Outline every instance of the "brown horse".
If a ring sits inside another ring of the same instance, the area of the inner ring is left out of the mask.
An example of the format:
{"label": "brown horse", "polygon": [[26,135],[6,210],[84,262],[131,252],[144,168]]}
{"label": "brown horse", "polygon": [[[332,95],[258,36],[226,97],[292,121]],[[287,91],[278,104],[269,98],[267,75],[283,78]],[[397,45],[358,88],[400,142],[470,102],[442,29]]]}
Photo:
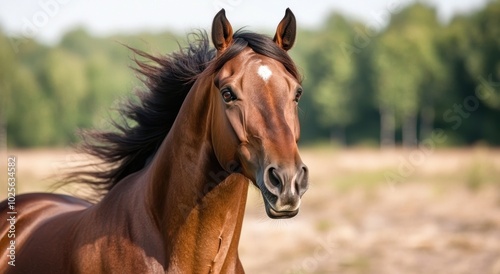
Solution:
{"label": "brown horse", "polygon": [[[24,194],[16,198],[15,238],[7,238],[10,223],[6,221],[8,209],[5,200],[1,205],[1,273],[244,273],[238,254],[238,245],[246,201],[249,181],[256,185],[262,194],[268,216],[272,218],[289,218],[298,214],[301,198],[308,186],[308,172],[298,153],[299,126],[297,105],[302,92],[299,73],[287,52],[294,44],[296,29],[294,14],[288,9],[273,38],[258,34],[233,30],[222,9],[213,19],[212,38],[215,49],[210,48],[205,32],[198,33],[197,40],[181,51],[165,57],[155,57],[134,49],[138,54],[151,60],[138,63],[137,71],[143,74],[147,90],[139,94],[140,101],[128,101],[121,113],[134,124],[116,124],[116,130],[111,132],[93,132],[86,140],[86,151],[101,159],[105,168],[70,174],[79,181],[91,185],[101,194],[100,201],[95,204],[69,196],[52,194]],[[14,240],[14,259],[12,253],[11,240]],[[8,265],[13,259],[15,266]]]}

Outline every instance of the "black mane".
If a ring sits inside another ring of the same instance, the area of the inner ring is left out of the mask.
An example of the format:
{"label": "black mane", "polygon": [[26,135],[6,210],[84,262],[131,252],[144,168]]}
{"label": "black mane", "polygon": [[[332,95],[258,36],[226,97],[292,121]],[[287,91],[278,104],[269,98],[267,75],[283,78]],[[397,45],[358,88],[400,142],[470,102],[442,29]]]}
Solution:
{"label": "black mane", "polygon": [[91,200],[98,200],[125,177],[143,168],[154,154],[172,127],[183,101],[197,79],[214,73],[220,69],[226,62],[234,57],[247,47],[252,48],[255,52],[280,61],[291,74],[300,81],[300,76],[293,62],[286,52],[277,46],[269,36],[248,32],[238,31],[233,36],[234,42],[222,55],[217,58],[215,49],[211,48],[207,34],[203,32],[193,34],[194,40],[190,42],[186,48],[182,48],[177,52],[164,56],[157,57],[136,49],[129,48],[136,54],[147,59],[145,62],[135,59],[137,66],[134,70],[138,72],[147,89],[137,92],[138,100],[129,100],[118,110],[123,118],[121,122],[113,121],[114,131],[89,131],[83,133],[83,143],[80,148],[84,152],[96,157],[100,161],[91,165],[92,171],[88,169],[89,165],[85,165],[66,175],[64,184],[71,183],[82,183],[91,186],[96,193],[96,197],[90,197]]}

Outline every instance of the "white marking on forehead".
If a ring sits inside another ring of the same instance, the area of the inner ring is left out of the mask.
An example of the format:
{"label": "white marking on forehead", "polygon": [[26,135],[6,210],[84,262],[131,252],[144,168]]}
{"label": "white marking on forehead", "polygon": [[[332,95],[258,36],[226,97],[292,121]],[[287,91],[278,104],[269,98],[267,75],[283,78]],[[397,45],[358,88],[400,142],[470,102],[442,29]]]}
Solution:
{"label": "white marking on forehead", "polygon": [[258,69],[257,73],[263,80],[267,82],[270,77],[271,77],[272,73],[272,72],[269,68],[269,67],[265,65],[261,65]]}

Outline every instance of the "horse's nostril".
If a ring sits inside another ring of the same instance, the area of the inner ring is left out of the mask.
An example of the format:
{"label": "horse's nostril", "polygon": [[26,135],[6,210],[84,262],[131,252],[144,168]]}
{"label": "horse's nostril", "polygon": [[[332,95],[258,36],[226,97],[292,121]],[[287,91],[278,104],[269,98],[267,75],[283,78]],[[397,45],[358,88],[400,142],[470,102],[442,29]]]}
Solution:
{"label": "horse's nostril", "polygon": [[301,164],[301,165],[295,168],[290,167],[286,168],[279,168],[275,165],[271,165],[267,167],[263,175],[263,182],[265,187],[268,192],[276,196],[281,197],[288,197],[294,200],[301,197],[304,194],[308,187],[308,171],[305,165]]}
{"label": "horse's nostril", "polygon": [[279,189],[279,188],[281,184],[279,177],[275,168],[270,168],[268,172],[269,180],[274,187]]}
{"label": "horse's nostril", "polygon": [[308,168],[304,165],[302,165],[301,170],[298,175],[295,187],[296,186],[297,193],[299,193],[299,196],[302,196],[306,191],[308,187]]}
{"label": "horse's nostril", "polygon": [[265,186],[270,193],[277,196],[280,195],[281,192],[283,188],[282,185],[282,181],[279,172],[275,167],[272,166],[267,168],[264,174],[264,182]]}

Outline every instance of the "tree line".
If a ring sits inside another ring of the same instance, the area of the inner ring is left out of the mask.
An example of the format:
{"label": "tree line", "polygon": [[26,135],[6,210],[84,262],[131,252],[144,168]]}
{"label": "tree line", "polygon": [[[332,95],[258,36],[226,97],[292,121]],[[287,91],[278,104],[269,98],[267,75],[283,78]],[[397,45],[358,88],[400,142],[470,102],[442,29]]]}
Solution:
{"label": "tree line", "polygon": [[[307,143],[330,141],[344,145],[416,146],[432,137],[436,130],[445,137],[443,145],[500,144],[500,1],[491,1],[484,9],[463,15],[457,15],[447,24],[439,22],[436,10],[424,4],[418,3],[390,11],[387,25],[378,30],[373,22],[361,23],[338,13],[332,13],[319,29],[299,30],[297,44],[290,52],[304,75],[304,94],[300,104],[300,116],[302,127],[302,142]],[[151,53],[166,54],[178,49],[177,41],[186,41],[185,36],[171,33],[124,35],[108,37],[93,37],[81,28],[66,34],[57,45],[47,46],[28,39],[9,37],[0,32],[0,124],[7,133],[7,144],[13,147],[62,146],[77,142],[76,129],[109,127],[109,118],[116,118],[116,113],[109,110],[118,106],[117,100],[132,95],[134,89],[141,88],[141,83],[130,68],[133,64],[131,52],[123,44]],[[13,40],[19,49],[16,53],[12,48]]]}

